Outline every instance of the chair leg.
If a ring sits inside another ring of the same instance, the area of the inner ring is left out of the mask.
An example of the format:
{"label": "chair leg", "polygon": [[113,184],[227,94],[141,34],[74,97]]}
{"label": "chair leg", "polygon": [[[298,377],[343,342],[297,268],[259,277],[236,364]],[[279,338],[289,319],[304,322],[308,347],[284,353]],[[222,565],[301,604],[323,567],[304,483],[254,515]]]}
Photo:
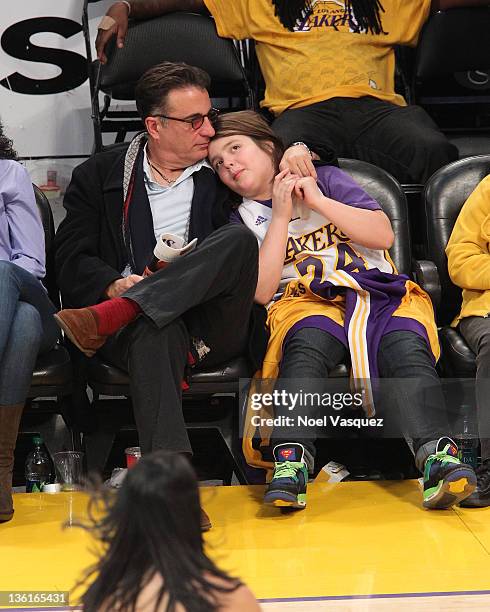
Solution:
{"label": "chair leg", "polygon": [[57,400],[39,400],[26,402],[23,419],[21,423],[20,432],[24,434],[40,434],[42,437],[48,451],[52,455],[56,452],[67,450],[74,450],[74,439],[72,430],[64,417],[65,413],[64,408],[57,397]]}
{"label": "chair leg", "polygon": [[236,476],[240,484],[249,484],[249,481],[243,465],[245,461],[242,450],[242,441],[239,429],[240,425],[239,410],[239,401],[237,397],[235,409],[232,413],[232,426],[230,444],[230,452],[233,458],[235,467],[234,470]]}
{"label": "chair leg", "polygon": [[95,411],[97,416],[97,426],[95,430],[83,436],[83,444],[85,455],[87,471],[102,473],[106,465],[114,443],[116,435],[121,428],[121,421],[120,414],[112,408],[113,404],[112,400],[99,400],[98,395],[94,394],[94,398],[92,403],[92,407]]}
{"label": "chair leg", "polygon": [[[248,484],[248,481],[245,470],[243,468],[243,460],[239,435],[239,423],[238,404],[239,400],[236,396],[232,408],[225,417],[218,425],[218,430],[224,442],[235,474],[240,484]],[[231,484],[231,477],[228,483]]]}
{"label": "chair leg", "polygon": [[36,425],[36,429],[40,434],[51,456],[57,452],[65,450],[75,450],[73,435],[71,431],[68,428],[61,414],[52,414],[48,420],[43,423]]}
{"label": "chair leg", "polygon": [[225,415],[220,419],[210,421],[185,423],[188,429],[205,430],[216,429],[222,441],[227,459],[227,465],[223,471],[223,484],[231,484],[233,474],[234,472],[240,484],[248,484],[246,474],[242,467],[241,452],[241,448],[238,437],[238,422],[237,403],[236,397],[229,409],[225,405]]}
{"label": "chair leg", "polygon": [[99,430],[83,436],[83,447],[86,457],[87,472],[95,472],[102,473],[109,457],[116,435],[116,431],[100,430]]}

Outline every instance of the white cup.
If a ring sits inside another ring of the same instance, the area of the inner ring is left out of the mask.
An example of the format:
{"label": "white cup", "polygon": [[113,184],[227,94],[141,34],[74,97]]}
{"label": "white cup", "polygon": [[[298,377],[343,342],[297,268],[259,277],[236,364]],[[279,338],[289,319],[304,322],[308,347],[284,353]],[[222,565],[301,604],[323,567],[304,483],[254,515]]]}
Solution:
{"label": "white cup", "polygon": [[61,484],[59,483],[48,483],[50,484],[45,484],[42,489],[42,492],[51,494],[58,493],[61,491]]}

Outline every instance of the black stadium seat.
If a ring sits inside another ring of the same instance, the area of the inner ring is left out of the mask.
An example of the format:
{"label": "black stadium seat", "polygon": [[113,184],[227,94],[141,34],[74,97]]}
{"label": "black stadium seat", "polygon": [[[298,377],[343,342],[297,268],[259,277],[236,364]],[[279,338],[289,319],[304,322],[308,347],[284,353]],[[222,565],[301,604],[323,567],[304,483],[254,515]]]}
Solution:
{"label": "black stadium seat", "polygon": [[[111,110],[112,101],[134,101],[134,91],[137,81],[146,70],[163,61],[181,61],[204,69],[211,77],[210,96],[218,107],[236,110],[255,107],[255,98],[242,65],[237,43],[218,36],[213,19],[207,16],[190,13],[177,12],[168,14],[148,20],[130,22],[124,47],[117,50],[114,37],[109,43],[107,49],[108,62],[104,66],[97,62],[90,67],[95,145],[95,151],[103,149],[102,133],[117,133],[116,142],[123,142],[128,132],[140,131],[143,126],[136,111],[129,104],[117,110]],[[104,107],[99,109],[99,92],[104,93]],[[86,41],[89,36],[87,26]]]}
{"label": "black stadium seat", "polygon": [[[73,448],[79,446],[71,427],[72,420],[70,395],[72,391],[72,365],[67,350],[59,344],[52,349],[38,358],[34,368],[32,380],[28,395],[28,400],[21,424],[20,433],[41,433],[48,449],[52,453],[61,450]],[[49,202],[44,194],[35,184],[34,189],[37,204],[40,212],[45,234],[46,258],[46,277],[43,281],[54,304],[59,306],[59,293],[55,283],[53,252],[54,224],[53,217]],[[43,401],[35,401],[42,397]]]}
{"label": "black stadium seat", "polygon": [[430,17],[421,32],[415,54],[410,97],[410,102],[422,106],[432,116],[439,127],[458,148],[461,157],[487,152],[490,148],[490,115],[489,111],[490,95],[490,38],[488,34],[490,27],[490,7],[473,7],[469,8],[456,8],[438,12]]}
{"label": "black stadium seat", "polygon": [[456,220],[465,201],[478,184],[490,171],[490,154],[465,158],[450,164],[436,172],[427,183],[424,194],[428,233],[428,258],[434,262],[440,284],[440,301],[436,308],[437,322],[441,326],[440,337],[442,352],[441,366],[444,375],[450,377],[468,378],[475,376],[476,371],[475,356],[458,331],[450,327],[450,323],[459,312],[461,304],[461,289],[453,284],[449,278],[445,249]]}

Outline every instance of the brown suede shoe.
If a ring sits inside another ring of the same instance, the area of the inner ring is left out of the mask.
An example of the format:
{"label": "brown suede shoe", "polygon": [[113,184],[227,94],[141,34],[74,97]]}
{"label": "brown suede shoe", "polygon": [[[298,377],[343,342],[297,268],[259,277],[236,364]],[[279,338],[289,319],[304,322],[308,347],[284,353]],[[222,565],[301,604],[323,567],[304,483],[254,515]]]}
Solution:
{"label": "brown suede shoe", "polygon": [[212,524],[209,517],[205,511],[201,508],[201,531],[205,532],[210,530],[212,526]]}
{"label": "brown suede shoe", "polygon": [[55,314],[54,317],[69,339],[87,356],[92,357],[99,348],[105,343],[107,336],[102,336],[97,333],[97,326],[95,316],[89,308],[82,308],[80,309],[64,309]]}

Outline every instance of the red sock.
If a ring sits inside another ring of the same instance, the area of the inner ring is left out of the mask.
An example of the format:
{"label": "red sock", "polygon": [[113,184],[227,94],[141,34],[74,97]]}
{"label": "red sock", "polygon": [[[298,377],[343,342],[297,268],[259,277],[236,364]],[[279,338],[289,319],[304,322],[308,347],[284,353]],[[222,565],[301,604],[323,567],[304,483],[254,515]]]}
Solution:
{"label": "red sock", "polygon": [[134,320],[141,311],[140,305],[128,298],[113,298],[89,308],[95,316],[98,334],[105,336],[113,334],[126,325]]}

